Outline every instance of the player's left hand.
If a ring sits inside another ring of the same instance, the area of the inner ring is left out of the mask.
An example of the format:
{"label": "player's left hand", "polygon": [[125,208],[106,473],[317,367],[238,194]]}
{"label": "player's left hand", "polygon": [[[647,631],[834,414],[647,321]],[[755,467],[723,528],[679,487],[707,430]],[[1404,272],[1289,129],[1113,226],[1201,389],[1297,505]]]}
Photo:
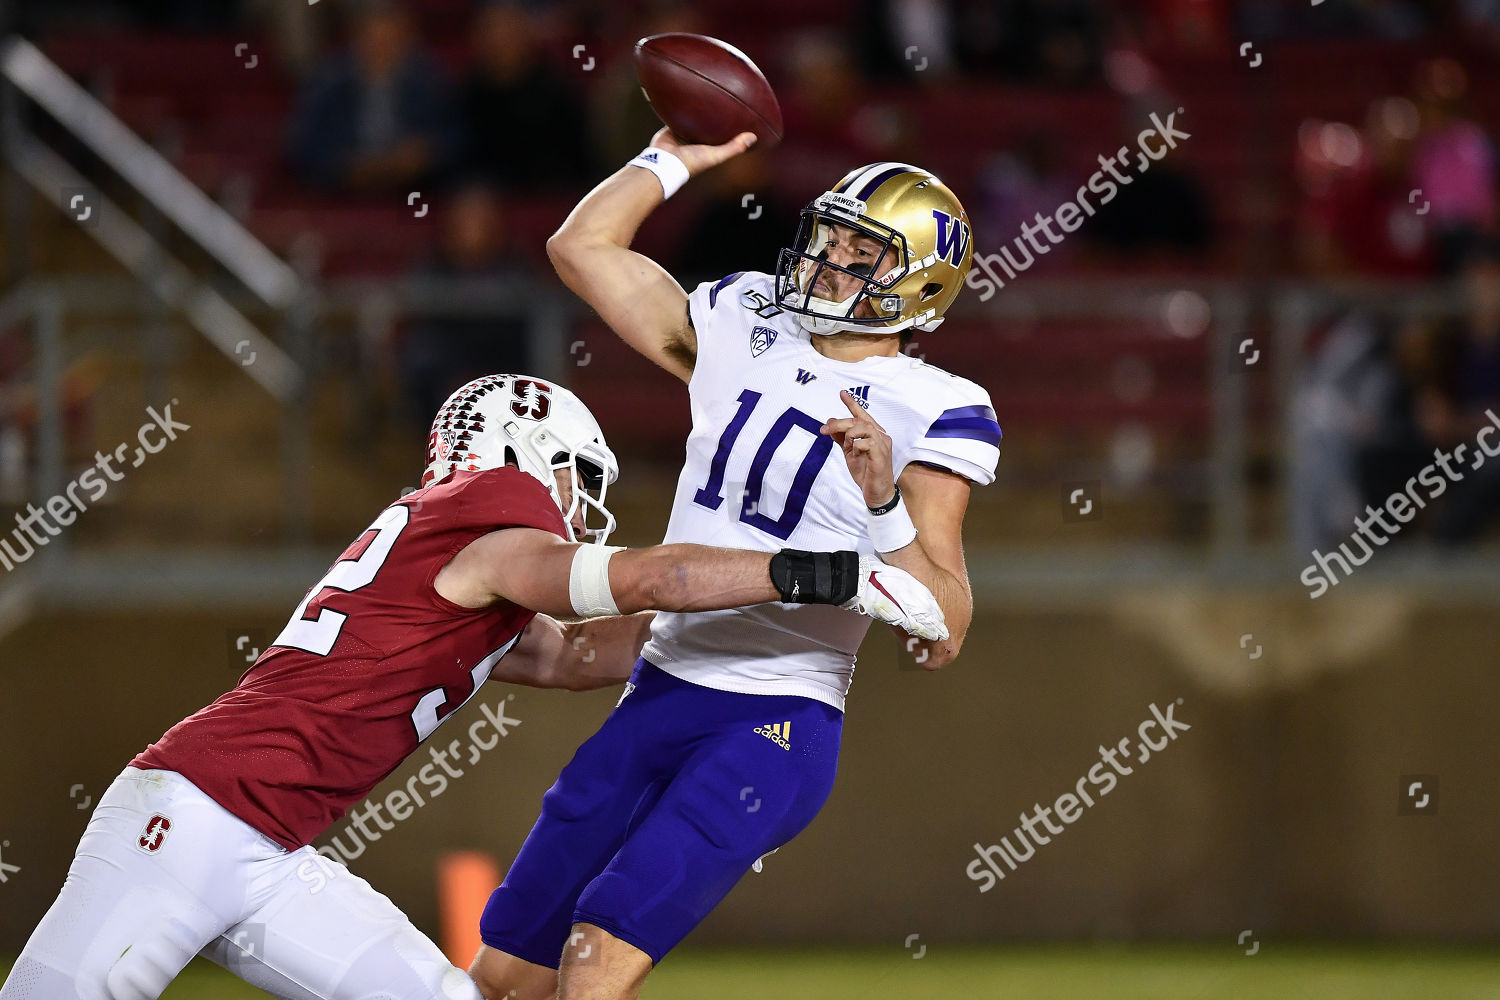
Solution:
{"label": "player's left hand", "polygon": [[859,404],[851,393],[845,390],[840,395],[852,417],[829,419],[820,429],[821,434],[829,435],[841,447],[850,473],[862,489],[867,507],[878,507],[891,500],[895,492],[891,438],[866,410]]}
{"label": "player's left hand", "polygon": [[942,609],[930,591],[917,579],[899,568],[886,564],[877,556],[860,556],[860,581],[856,596],[845,606],[898,627],[913,636],[926,640],[946,640],[950,637]]}
{"label": "player's left hand", "polygon": [[950,638],[935,640],[925,640],[907,634],[895,626],[891,626],[892,631],[903,645],[905,654],[911,657],[913,662],[924,670],[930,672],[935,672],[954,660],[957,655],[957,649]]}

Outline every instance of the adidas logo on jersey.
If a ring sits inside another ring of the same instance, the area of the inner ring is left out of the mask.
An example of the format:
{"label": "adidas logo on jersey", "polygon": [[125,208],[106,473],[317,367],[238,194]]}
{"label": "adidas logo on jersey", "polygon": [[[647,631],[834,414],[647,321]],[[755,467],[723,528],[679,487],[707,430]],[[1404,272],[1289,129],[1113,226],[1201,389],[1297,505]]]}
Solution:
{"label": "adidas logo on jersey", "polygon": [[862,385],[864,386],[850,387],[845,390],[853,396],[858,404],[867,411],[869,406],[868,399],[870,385]]}
{"label": "adidas logo on jersey", "polygon": [[797,382],[805,385],[818,377],[805,369],[799,368],[795,377]]}
{"label": "adidas logo on jersey", "polygon": [[766,737],[785,750],[790,750],[789,738],[790,734],[790,720],[783,723],[757,727],[753,729],[755,733]]}

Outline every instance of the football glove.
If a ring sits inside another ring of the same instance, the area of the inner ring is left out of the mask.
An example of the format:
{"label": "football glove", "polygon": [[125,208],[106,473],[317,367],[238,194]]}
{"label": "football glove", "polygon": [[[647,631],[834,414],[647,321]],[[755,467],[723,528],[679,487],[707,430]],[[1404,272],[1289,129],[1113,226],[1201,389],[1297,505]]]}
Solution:
{"label": "football glove", "polygon": [[944,640],[950,637],[942,610],[933,594],[920,582],[908,573],[871,555],[862,555],[859,560],[859,581],[856,596],[842,606],[899,627],[911,635],[927,640]]}

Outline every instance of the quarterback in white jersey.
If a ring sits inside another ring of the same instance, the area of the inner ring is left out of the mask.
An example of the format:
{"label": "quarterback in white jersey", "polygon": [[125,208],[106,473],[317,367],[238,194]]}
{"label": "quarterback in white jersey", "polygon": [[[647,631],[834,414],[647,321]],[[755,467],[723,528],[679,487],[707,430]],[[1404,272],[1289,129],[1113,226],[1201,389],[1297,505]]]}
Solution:
{"label": "quarterback in white jersey", "polygon": [[[873,553],[863,492],[834,451],[834,437],[819,432],[830,414],[845,413],[844,391],[890,436],[891,466],[897,476],[914,462],[983,484],[993,481],[999,437],[987,393],[976,384],[901,353],[848,361],[822,355],[797,314],[776,307],[774,275],[747,271],[699,286],[687,299],[698,347],[689,387],[693,425],[666,535],[667,542],[699,542],[758,549],[847,547]],[[696,684],[727,691],[767,695],[797,694],[843,709],[858,649],[870,621],[835,608],[765,604],[719,612],[658,615],[643,656],[661,669]]]}
{"label": "quarterback in white jersey", "polygon": [[[938,669],[957,656],[973,611],[960,536],[971,486],[993,482],[1001,433],[986,391],[901,352],[914,332],[934,330],[964,285],[974,252],[968,218],[956,196],[933,174],[907,163],[877,163],[853,170],[804,208],[796,238],[771,273],[747,271],[702,284],[690,295],[656,263],[628,248],[640,223],[688,178],[750,148],[750,132],[720,146],[684,145],[663,128],[643,153],[588,194],[547,245],[558,273],[628,344],[687,383],[693,425],[667,531],[668,542],[705,542],[763,550],[853,548],[907,571],[929,589],[942,607],[951,635],[907,648],[926,669]],[[717,612],[658,615],[624,698],[548,791],[537,823],[480,922],[484,946],[470,971],[487,998],[633,998],[652,967],[702,919],[744,873],[810,823],[830,791],[855,656],[868,622],[841,610],[770,603]],[[757,810],[735,799],[754,787]]]}

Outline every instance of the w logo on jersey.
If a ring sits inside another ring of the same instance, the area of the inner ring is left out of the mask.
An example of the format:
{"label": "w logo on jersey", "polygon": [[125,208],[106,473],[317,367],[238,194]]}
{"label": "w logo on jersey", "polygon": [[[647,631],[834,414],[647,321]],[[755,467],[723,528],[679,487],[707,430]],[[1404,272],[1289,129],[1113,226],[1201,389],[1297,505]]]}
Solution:
{"label": "w logo on jersey", "polygon": [[845,391],[849,393],[862,408],[868,410],[869,406],[868,398],[870,387],[868,384],[863,386],[849,387]]}
{"label": "w logo on jersey", "polygon": [[799,368],[795,377],[797,382],[804,385],[816,379],[816,375],[810,372],[805,369]]}
{"label": "w logo on jersey", "polygon": [[936,231],[935,254],[955,267],[959,267],[967,251],[970,239],[970,229],[966,223],[939,209],[934,209],[933,213]]}
{"label": "w logo on jersey", "polygon": [[752,332],[751,349],[752,357],[757,357],[771,346],[775,341],[778,331],[774,329],[761,326],[755,326]]}

